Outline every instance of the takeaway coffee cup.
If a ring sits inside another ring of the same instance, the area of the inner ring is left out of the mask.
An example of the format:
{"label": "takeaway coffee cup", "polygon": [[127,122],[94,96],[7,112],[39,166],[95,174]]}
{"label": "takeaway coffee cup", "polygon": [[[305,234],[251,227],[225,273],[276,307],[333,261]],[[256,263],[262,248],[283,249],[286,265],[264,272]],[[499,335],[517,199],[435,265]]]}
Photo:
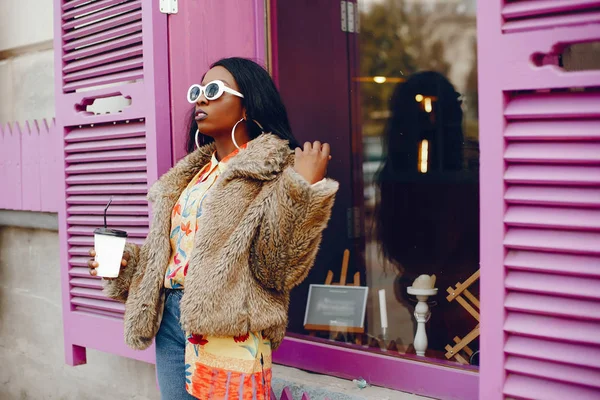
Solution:
{"label": "takeaway coffee cup", "polygon": [[105,228],[97,228],[94,232],[94,243],[96,255],[94,260],[98,262],[97,276],[108,278],[114,278],[118,277],[120,271],[122,258],[127,236],[127,232],[120,230]]}
{"label": "takeaway coffee cup", "polygon": [[118,277],[120,271],[122,258],[127,236],[127,232],[121,230],[111,229],[107,228],[107,211],[113,200],[112,196],[104,209],[104,227],[95,229],[94,231],[95,261],[98,262],[98,267],[96,270],[97,276],[108,278],[114,278]]}

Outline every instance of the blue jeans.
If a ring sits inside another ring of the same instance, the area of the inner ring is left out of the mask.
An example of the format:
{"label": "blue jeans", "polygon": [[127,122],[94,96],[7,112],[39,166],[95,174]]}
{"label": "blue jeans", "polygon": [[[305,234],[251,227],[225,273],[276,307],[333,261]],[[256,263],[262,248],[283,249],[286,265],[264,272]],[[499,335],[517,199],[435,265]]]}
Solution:
{"label": "blue jeans", "polygon": [[160,328],[155,339],[156,347],[156,367],[161,396],[162,400],[179,400],[194,399],[196,398],[187,393],[186,389],[185,372],[185,354],[186,340],[185,333],[181,327],[179,322],[180,318],[180,301],[183,294],[183,290],[174,290],[166,289],[166,295],[163,316]]}

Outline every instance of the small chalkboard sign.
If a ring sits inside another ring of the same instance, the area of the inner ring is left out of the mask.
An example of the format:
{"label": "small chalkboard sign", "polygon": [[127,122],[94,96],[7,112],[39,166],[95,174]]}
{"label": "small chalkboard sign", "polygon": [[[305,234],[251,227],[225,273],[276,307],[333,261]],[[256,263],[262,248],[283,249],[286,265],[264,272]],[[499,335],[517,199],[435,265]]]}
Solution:
{"label": "small chalkboard sign", "polygon": [[305,329],[313,331],[322,331],[364,333],[364,323],[368,293],[368,287],[358,286],[320,285],[314,284],[310,285],[305,315],[304,324]]}

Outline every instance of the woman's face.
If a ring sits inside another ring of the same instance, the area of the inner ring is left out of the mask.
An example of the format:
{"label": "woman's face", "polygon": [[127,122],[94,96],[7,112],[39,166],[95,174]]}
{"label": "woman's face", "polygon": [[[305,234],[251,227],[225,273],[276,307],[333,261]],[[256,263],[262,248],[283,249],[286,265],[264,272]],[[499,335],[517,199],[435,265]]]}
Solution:
{"label": "woman's face", "polygon": [[[225,92],[218,98],[211,101],[207,100],[204,94],[199,97],[195,105],[195,118],[199,131],[208,136],[215,138],[225,134],[229,135],[233,126],[243,117],[245,111],[243,107],[241,98],[229,93]],[[203,86],[213,81],[218,80],[222,81],[226,86],[239,92],[239,88],[234,78],[228,70],[221,66],[216,66],[207,72],[201,84]]]}

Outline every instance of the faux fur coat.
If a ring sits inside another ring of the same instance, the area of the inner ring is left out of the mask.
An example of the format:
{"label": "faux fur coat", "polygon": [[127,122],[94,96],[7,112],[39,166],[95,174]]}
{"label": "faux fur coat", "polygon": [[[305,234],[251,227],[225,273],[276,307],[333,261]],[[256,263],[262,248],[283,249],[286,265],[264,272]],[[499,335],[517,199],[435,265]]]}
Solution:
{"label": "faux fur coat", "polygon": [[[324,229],[330,217],[338,183],[329,179],[312,186],[292,169],[293,157],[287,142],[271,134],[264,134],[252,141],[234,157],[208,193],[203,205],[204,212],[196,233],[181,305],[181,324],[186,331],[198,334],[229,337],[261,331],[272,341],[273,348],[277,348],[285,335],[290,290],[304,280],[314,262]],[[104,281],[105,294],[126,304],[124,327],[126,344],[135,349],[147,349],[160,327],[164,302],[164,278],[171,253],[169,234],[171,227],[171,212],[181,193],[191,180],[210,159],[215,147],[209,145],[192,152],[158,180],[149,190],[148,199],[152,204],[153,217],[150,231],[143,246],[127,244],[130,260],[117,279]]]}

